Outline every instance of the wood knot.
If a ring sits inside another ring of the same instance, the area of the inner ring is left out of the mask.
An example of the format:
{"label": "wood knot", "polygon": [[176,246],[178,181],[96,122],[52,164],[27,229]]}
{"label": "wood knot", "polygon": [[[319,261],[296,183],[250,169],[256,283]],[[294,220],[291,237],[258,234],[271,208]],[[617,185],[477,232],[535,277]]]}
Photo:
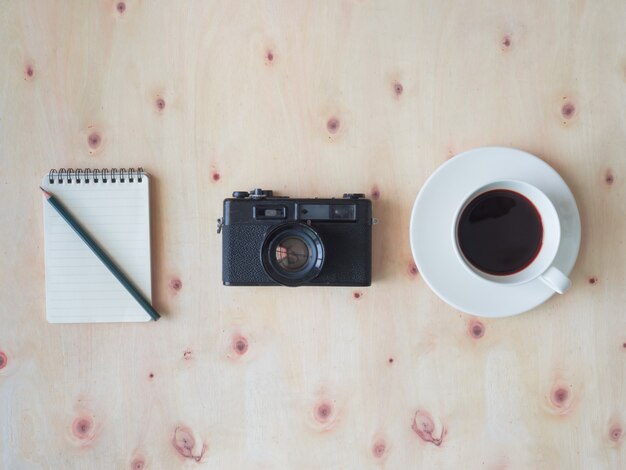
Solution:
{"label": "wood knot", "polygon": [[376,201],[380,199],[381,195],[381,192],[378,186],[376,185],[374,185],[371,190],[371,196],[372,200]]}
{"label": "wood knot", "polygon": [[387,449],[387,445],[385,441],[381,439],[378,439],[373,443],[372,448],[372,454],[374,458],[381,459],[384,457]]}
{"label": "wood knot", "polygon": [[411,428],[417,435],[421,439],[425,442],[430,443],[438,447],[441,445],[446,434],[445,427],[442,425],[439,433],[439,437],[436,437],[436,427],[432,417],[427,411],[419,410],[415,413]]}
{"label": "wood knot", "polygon": [[196,444],[196,439],[191,429],[183,426],[179,426],[174,431],[174,435],[172,441],[172,445],[180,456],[199,462],[201,461],[209,445],[202,443]]}
{"label": "wood knot", "polygon": [[571,385],[570,387],[563,385],[555,385],[552,389],[550,393],[550,402],[557,414],[565,414],[569,412],[572,407],[573,403],[573,399],[571,389],[570,391]]}
{"label": "wood knot", "polygon": [[574,117],[576,110],[576,108],[574,104],[570,102],[566,102],[568,103],[563,104],[561,110],[562,117],[568,120]]}
{"label": "wood knot", "polygon": [[248,346],[248,341],[245,337],[241,336],[236,336],[238,337],[233,338],[231,346],[233,351],[237,354],[237,355],[242,356],[247,352],[249,345]]}
{"label": "wood knot", "polygon": [[93,418],[86,416],[82,416],[75,419],[72,424],[72,432],[75,437],[83,441],[90,441],[93,437]]}
{"label": "wood knot", "polygon": [[324,424],[329,422],[333,413],[333,405],[327,402],[322,402],[316,406],[314,412],[314,416],[317,421]]}
{"label": "wood knot", "polygon": [[340,122],[338,118],[332,117],[327,122],[327,129],[329,133],[333,134],[337,133],[340,127]]}
{"label": "wood knot", "polygon": [[177,278],[175,278],[170,281],[170,287],[173,291],[178,292],[182,289],[183,285],[183,284],[181,280]]}
{"label": "wood knot", "polygon": [[479,339],[483,337],[485,333],[485,326],[481,321],[477,320],[471,320],[469,323],[468,330],[471,337],[475,339]]}
{"label": "wood knot", "polygon": [[97,132],[92,132],[88,137],[87,142],[89,147],[93,150],[95,150],[99,148],[101,144],[102,140],[101,135]]}
{"label": "wood knot", "polygon": [[621,427],[617,425],[616,425],[612,427],[611,428],[609,432],[609,437],[611,441],[618,443],[622,437],[623,433],[623,431]]}
{"label": "wood knot", "polygon": [[393,90],[396,96],[399,97],[403,92],[403,85],[399,82],[397,81],[393,83]]}

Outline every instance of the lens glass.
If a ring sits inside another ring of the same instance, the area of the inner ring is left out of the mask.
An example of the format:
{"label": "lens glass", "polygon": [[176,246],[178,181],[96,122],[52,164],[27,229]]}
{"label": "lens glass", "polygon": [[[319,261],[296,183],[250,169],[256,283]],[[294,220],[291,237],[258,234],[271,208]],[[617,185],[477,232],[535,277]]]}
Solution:
{"label": "lens glass", "polygon": [[307,245],[302,239],[294,237],[286,237],[277,244],[275,252],[275,255],[278,267],[288,272],[297,272],[307,265],[312,255]]}

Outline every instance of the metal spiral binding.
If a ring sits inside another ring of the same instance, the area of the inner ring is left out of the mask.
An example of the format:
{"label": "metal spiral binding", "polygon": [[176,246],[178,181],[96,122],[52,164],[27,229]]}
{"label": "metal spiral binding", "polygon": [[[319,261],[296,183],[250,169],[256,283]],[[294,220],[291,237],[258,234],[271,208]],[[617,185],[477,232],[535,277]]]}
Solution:
{"label": "metal spiral binding", "polygon": [[70,168],[50,169],[48,176],[48,180],[50,184],[61,184],[65,183],[70,184],[89,184],[92,180],[94,184],[101,182],[106,183],[110,180],[112,184],[118,182],[123,183],[134,183],[135,179],[139,183],[143,183],[144,168],[138,167],[136,171],[135,168],[120,168],[104,169],[76,168],[78,169]]}

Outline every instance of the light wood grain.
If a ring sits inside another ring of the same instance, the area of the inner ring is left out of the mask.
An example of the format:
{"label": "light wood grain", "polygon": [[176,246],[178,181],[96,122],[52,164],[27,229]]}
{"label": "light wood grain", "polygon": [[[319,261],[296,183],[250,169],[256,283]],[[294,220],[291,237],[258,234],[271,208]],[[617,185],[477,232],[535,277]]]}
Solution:
{"label": "light wood grain", "polygon": [[[387,468],[592,469],[626,467],[626,157],[626,3],[619,1],[386,1],[178,2],[126,0],[85,2],[15,1],[0,5],[0,426],[0,469],[221,468]],[[436,167],[460,151],[482,145],[513,146],[535,153],[559,171],[573,190],[581,213],[584,235],[571,291],[522,316],[499,320],[477,320],[452,309],[436,297],[413,270],[407,232],[411,207],[419,188]],[[140,165],[153,174],[153,248],[155,305],[166,314],[159,323],[110,325],[51,325],[45,322],[42,204],[37,184],[50,167],[124,167]],[[353,289],[226,288],[221,286],[221,239],[214,231],[223,198],[258,185],[291,196],[331,196],[349,192],[368,192],[381,223],[374,230],[374,284],[355,298]]]}

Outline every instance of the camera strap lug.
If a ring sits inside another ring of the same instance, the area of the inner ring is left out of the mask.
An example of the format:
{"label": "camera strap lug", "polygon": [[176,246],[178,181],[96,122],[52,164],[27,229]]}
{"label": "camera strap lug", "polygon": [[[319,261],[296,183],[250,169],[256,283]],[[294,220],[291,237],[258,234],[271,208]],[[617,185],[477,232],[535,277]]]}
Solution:
{"label": "camera strap lug", "polygon": [[217,234],[220,234],[222,230],[223,226],[223,220],[222,218],[218,218],[217,221]]}

